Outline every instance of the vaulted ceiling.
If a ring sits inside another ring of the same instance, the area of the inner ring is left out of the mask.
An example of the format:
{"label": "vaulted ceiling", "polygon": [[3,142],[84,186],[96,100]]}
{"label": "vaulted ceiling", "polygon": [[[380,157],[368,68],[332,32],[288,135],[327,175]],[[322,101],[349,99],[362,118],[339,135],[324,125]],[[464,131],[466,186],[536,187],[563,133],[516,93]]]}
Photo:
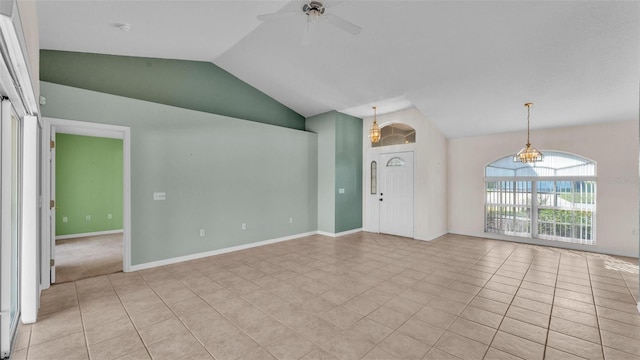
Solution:
{"label": "vaulted ceiling", "polygon": [[[448,137],[461,137],[523,130],[527,128],[525,102],[532,102],[532,129],[638,119],[640,91],[640,3],[633,1],[339,1],[326,1],[327,11],[362,27],[362,31],[354,36],[327,22],[317,23],[310,45],[302,44],[307,21],[304,15],[283,16],[279,21],[263,22],[256,19],[261,14],[298,11],[307,1],[179,1],[175,0],[79,1],[37,0],[41,49],[208,61],[221,67],[306,117],[334,110],[361,117],[372,116],[371,106],[378,105],[379,114],[415,106]],[[131,24],[130,32],[121,31],[120,24]]]}

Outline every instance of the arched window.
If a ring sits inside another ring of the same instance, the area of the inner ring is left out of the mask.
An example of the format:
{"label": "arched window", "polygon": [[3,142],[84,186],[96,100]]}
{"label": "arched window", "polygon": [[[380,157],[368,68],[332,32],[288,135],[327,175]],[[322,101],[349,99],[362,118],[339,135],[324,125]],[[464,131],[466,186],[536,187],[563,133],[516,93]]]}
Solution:
{"label": "arched window", "polygon": [[501,158],[487,165],[485,169],[485,231],[501,234],[595,245],[596,183],[596,162],[576,155],[554,151],[545,151],[544,161],[533,163],[514,162],[512,156]]}
{"label": "arched window", "polygon": [[408,125],[400,123],[395,123],[384,126],[380,129],[381,135],[380,141],[376,143],[372,143],[372,147],[376,147],[393,145],[415,143],[416,139],[416,134],[415,129]]}
{"label": "arched window", "polygon": [[402,158],[398,157],[394,157],[387,161],[387,162],[386,166],[389,167],[400,166],[404,166],[405,164],[404,160]]}

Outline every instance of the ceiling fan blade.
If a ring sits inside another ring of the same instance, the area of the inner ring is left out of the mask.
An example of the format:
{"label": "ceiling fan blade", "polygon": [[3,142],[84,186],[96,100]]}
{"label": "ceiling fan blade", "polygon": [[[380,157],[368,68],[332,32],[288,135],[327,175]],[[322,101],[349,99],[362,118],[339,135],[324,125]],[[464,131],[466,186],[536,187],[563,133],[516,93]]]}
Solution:
{"label": "ceiling fan blade", "polygon": [[361,32],[362,28],[338,16],[331,14],[325,14],[327,21],[333,25],[353,35],[357,35]]}
{"label": "ceiling fan blade", "polygon": [[303,46],[307,46],[311,44],[312,42],[317,24],[315,21],[307,21],[306,24],[305,30],[302,37],[302,44]]}
{"label": "ceiling fan blade", "polygon": [[299,11],[285,11],[283,12],[274,12],[276,13],[258,15],[257,18],[258,20],[266,22],[269,21],[274,21],[278,20],[292,17],[296,15],[300,15],[303,14]]}

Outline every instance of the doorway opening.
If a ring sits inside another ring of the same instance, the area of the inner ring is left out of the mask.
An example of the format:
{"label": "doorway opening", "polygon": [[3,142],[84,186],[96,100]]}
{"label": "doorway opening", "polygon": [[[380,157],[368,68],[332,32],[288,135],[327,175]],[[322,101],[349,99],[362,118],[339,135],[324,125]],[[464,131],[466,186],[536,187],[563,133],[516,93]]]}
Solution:
{"label": "doorway opening", "polygon": [[55,196],[56,223],[55,228],[55,264],[56,272],[55,283],[68,282],[122,271],[122,255],[123,241],[122,237],[123,165],[123,140],[119,139],[69,134],[56,130],[54,152],[56,157],[51,161],[55,166],[55,189],[51,189]]}
{"label": "doorway opening", "polygon": [[[42,286],[46,288],[51,284],[77,280],[122,271],[129,271],[130,265],[130,129],[126,127],[49,118],[45,118],[45,133],[43,137],[48,142],[42,158],[50,161],[43,161],[43,186],[50,206],[43,210],[43,239],[49,239],[49,246],[43,246],[43,261]],[[64,172],[59,175],[56,169]]]}

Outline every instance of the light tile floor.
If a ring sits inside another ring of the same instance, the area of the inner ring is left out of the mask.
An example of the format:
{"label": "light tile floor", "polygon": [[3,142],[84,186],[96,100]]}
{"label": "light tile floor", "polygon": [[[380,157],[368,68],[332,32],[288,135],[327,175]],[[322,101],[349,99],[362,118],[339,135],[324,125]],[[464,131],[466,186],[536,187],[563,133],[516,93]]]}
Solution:
{"label": "light tile floor", "polygon": [[430,243],[365,232],[337,238],[315,236],[138,272],[113,274],[54,286],[43,293],[38,323],[20,328],[13,359],[262,359],[640,359],[640,316],[636,307],[638,292],[638,260],[448,234]]}

